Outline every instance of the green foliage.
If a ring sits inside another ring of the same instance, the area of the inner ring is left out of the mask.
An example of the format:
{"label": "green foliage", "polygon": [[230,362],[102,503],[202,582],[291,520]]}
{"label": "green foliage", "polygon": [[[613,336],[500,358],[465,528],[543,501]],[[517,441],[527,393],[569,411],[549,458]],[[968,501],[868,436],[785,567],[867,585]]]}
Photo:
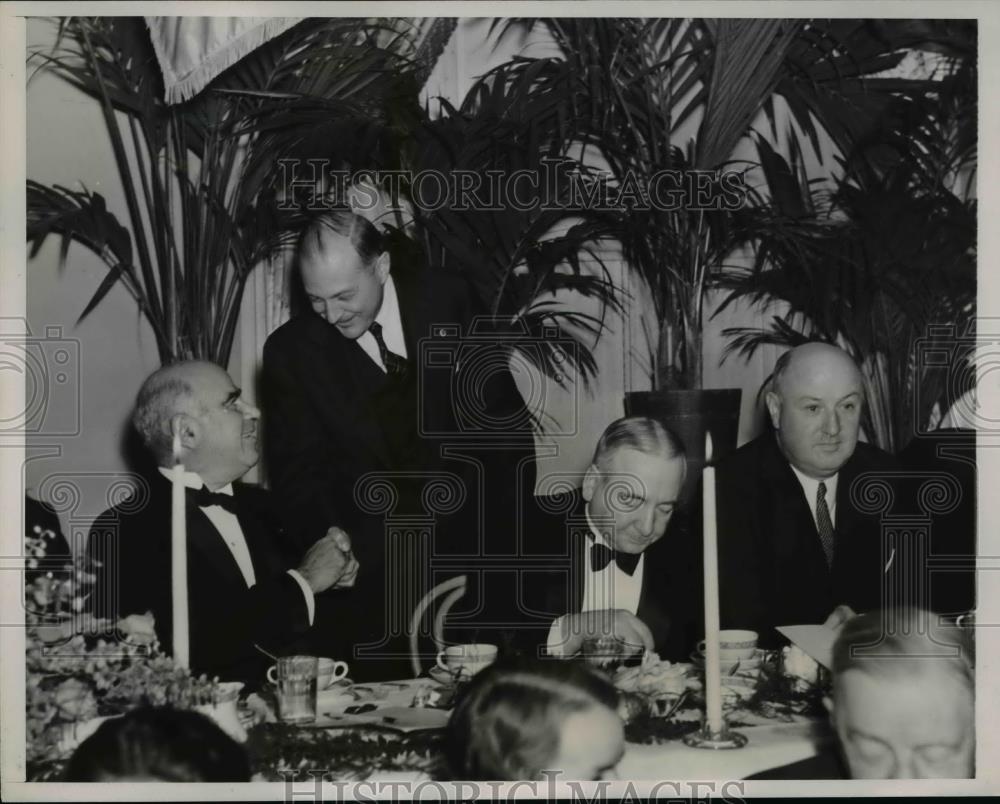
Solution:
{"label": "green foliage", "polygon": [[[487,136],[476,140],[484,164],[492,166],[496,142],[525,145],[539,155],[571,159],[579,171],[606,167],[617,187],[664,171],[741,169],[729,160],[762,111],[776,133],[776,97],[784,100],[803,138],[819,154],[823,131],[842,149],[868,131],[892,97],[918,97],[928,89],[927,82],[875,77],[899,64],[910,46],[932,40],[937,48],[960,48],[963,34],[905,21],[876,22],[851,20],[582,19],[550,18],[498,22],[504,34],[541,25],[559,45],[560,55],[532,58],[516,57],[480,79],[462,109],[476,114],[485,109],[496,124]],[[738,249],[786,232],[771,232],[769,215],[736,214],[730,209],[699,209],[689,202],[665,210],[662,205],[627,206],[598,217],[602,238],[620,241],[626,261],[647,286],[660,328],[650,339],[650,372],[655,385],[701,387],[703,304],[706,293],[727,275],[731,255]],[[594,291],[605,301],[622,298],[621,291],[607,284]],[[685,127],[695,126],[695,136],[687,143],[677,143]],[[584,147],[591,150],[591,160],[582,157]],[[593,219],[584,208],[577,214]]]}
{"label": "green foliage", "polygon": [[80,315],[87,317],[119,280],[126,287],[153,328],[162,362],[201,357],[225,365],[232,347],[244,286],[253,268],[285,248],[293,231],[290,213],[281,206],[279,159],[305,157],[365,160],[372,150],[394,150],[382,141],[394,125],[391,111],[406,77],[406,61],[376,43],[382,27],[360,20],[312,20],[301,23],[227,70],[194,99],[169,107],[164,101],[161,75],[142,18],[112,17],[60,19],[58,40],[51,52],[39,50],[29,55],[29,64],[55,74],[100,104],[126,201],[127,218],[119,219],[97,192],[45,186],[29,180],[27,234],[34,255],[50,234],[62,237],[61,260],[66,260],[69,243],[76,240],[99,255],[109,270]]}
{"label": "green foliage", "polygon": [[[763,328],[728,328],[729,350],[747,357],[763,344],[792,346],[815,338],[844,346],[863,369],[868,397],[863,425],[870,438],[885,450],[898,451],[929,421],[935,404],[943,413],[965,388],[944,381],[963,368],[956,364],[946,373],[920,360],[921,349],[953,346],[956,338],[974,335],[976,300],[976,202],[969,192],[976,165],[976,72],[974,62],[961,61],[951,64],[933,92],[918,100],[900,97],[886,107],[876,124],[842,161],[842,171],[831,189],[819,192],[795,178],[800,172],[759,139],[758,150],[772,195],[760,208],[770,219],[775,235],[758,243],[755,263],[749,271],[729,273],[723,284],[731,290],[722,309],[737,299],[781,302],[788,309]],[[972,358],[967,350],[959,362]]]}

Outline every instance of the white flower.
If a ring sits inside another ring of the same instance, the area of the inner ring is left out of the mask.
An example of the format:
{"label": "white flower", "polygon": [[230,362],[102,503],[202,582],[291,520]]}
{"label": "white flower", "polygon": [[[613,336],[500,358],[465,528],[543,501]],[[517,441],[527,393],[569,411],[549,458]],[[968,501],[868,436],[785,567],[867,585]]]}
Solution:
{"label": "white flower", "polygon": [[120,631],[126,635],[127,641],[142,644],[149,644],[156,640],[155,621],[151,611],[144,614],[136,614],[130,615],[118,621],[117,626]]}
{"label": "white flower", "polygon": [[815,660],[795,645],[783,648],[783,661],[784,671],[786,675],[811,683],[818,681],[819,665]]}
{"label": "white flower", "polygon": [[54,701],[59,711],[67,720],[79,720],[97,716],[97,704],[90,686],[85,682],[75,678],[69,678],[62,682],[55,691]]}

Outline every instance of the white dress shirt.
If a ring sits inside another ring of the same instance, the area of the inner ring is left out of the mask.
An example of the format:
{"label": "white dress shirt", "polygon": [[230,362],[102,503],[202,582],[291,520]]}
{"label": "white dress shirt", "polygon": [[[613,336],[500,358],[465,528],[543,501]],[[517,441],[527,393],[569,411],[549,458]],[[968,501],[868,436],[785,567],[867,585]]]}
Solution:
{"label": "white dress shirt", "polygon": [[[584,592],[581,608],[581,612],[611,609],[623,609],[633,614],[637,614],[641,594],[644,566],[644,555],[640,555],[635,571],[631,576],[620,569],[615,561],[611,560],[603,569],[595,572],[592,568],[592,547],[597,544],[610,546],[602,533],[598,530],[590,517],[588,504],[585,514],[593,540],[585,546]],[[562,640],[561,627],[564,617],[559,617],[552,623],[547,641],[547,649],[551,655],[561,655],[561,644]]]}
{"label": "white dress shirt", "polygon": [[[374,320],[382,327],[382,336],[388,350],[399,356],[404,358],[408,357],[404,338],[397,294],[391,275],[386,278],[383,288],[383,297],[381,306]],[[370,331],[366,331],[358,338],[357,342],[373,361],[385,372],[386,368],[382,360],[376,339]]]}
{"label": "white dress shirt", "polygon": [[[794,465],[789,464],[803,489],[813,517],[814,523],[816,523],[816,512],[818,488],[820,480],[808,476],[799,471]],[[836,527],[836,497],[838,474],[834,474],[830,477],[823,479],[826,487],[825,498],[829,512],[832,526]]]}
{"label": "white dress shirt", "polygon": [[[252,588],[256,583],[254,567],[247,542],[237,517],[221,506],[213,505],[201,508],[216,529],[231,552],[246,582],[248,588]],[[302,590],[306,601],[309,623],[313,624],[315,609],[314,596],[311,587],[298,571],[292,569],[287,572],[294,578]],[[185,487],[197,490],[204,486],[202,479],[196,472],[185,472],[183,478]],[[231,483],[216,490],[217,493],[233,496],[233,488]],[[160,466],[159,471],[167,478],[172,480],[172,471]]]}

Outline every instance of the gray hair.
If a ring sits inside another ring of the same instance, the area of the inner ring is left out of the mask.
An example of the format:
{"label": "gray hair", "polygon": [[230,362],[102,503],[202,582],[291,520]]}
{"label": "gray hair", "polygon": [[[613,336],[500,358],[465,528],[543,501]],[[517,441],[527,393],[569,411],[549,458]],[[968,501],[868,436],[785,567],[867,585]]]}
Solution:
{"label": "gray hair", "polygon": [[194,390],[190,382],[180,377],[168,366],[153,373],[143,384],[138,394],[132,419],[133,425],[154,457],[160,465],[171,465],[173,449],[171,423],[172,417],[185,408],[186,403],[194,403]]}
{"label": "gray hair", "polygon": [[613,422],[607,427],[597,443],[593,458],[594,465],[602,469],[612,453],[623,448],[630,448],[646,454],[670,459],[677,458],[686,459],[685,447],[678,436],[656,419],[645,416],[622,417]]}
{"label": "gray hair", "polygon": [[847,621],[833,647],[832,671],[835,679],[848,670],[855,670],[880,678],[890,680],[921,675],[931,668],[938,668],[960,681],[971,693],[974,689],[974,674],[969,638],[964,630],[956,626],[948,627],[937,624],[938,615],[919,608],[903,607],[862,614]]}

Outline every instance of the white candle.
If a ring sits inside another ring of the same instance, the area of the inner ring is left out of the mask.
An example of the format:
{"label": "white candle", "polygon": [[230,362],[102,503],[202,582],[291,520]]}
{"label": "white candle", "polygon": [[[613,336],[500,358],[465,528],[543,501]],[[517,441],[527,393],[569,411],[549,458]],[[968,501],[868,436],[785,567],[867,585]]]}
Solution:
{"label": "white candle", "polygon": [[710,463],[712,456],[712,441],[710,433],[706,433],[705,452],[705,467],[703,473],[703,544],[705,635],[705,680],[706,724],[709,732],[716,734],[722,731],[721,675],[720,670],[720,630],[718,575],[716,504],[715,472]]}
{"label": "white candle", "polygon": [[187,669],[190,661],[186,540],[186,490],[183,478],[184,468],[181,461],[180,432],[175,431],[173,438],[172,513],[171,538],[172,614],[173,626],[173,656],[176,666]]}

